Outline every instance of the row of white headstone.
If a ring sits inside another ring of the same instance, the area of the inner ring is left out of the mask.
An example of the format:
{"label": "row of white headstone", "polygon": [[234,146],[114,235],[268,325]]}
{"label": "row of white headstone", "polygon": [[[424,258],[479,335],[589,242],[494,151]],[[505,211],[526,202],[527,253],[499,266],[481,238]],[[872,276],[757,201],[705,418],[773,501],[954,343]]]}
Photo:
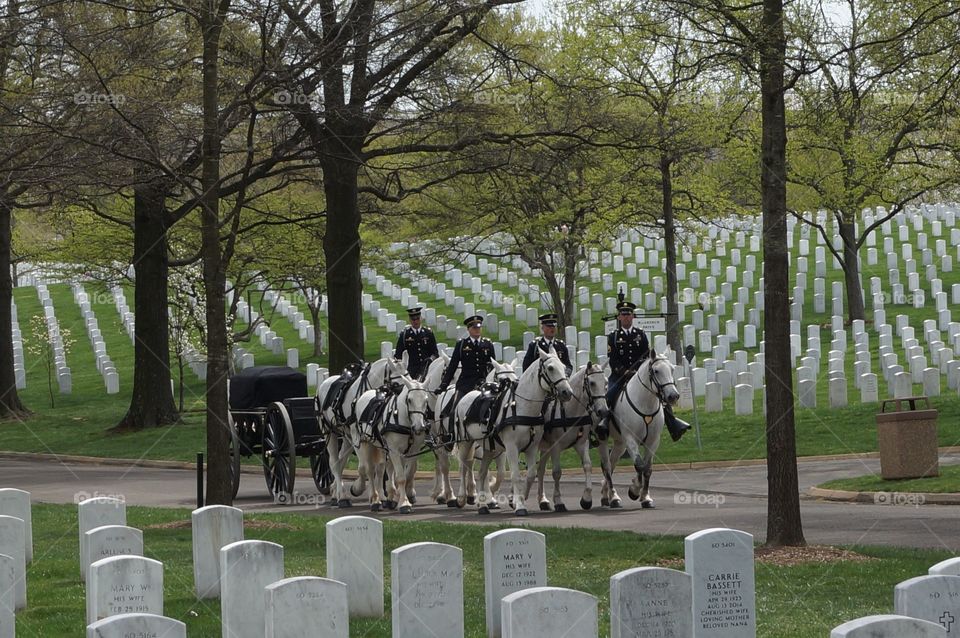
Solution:
{"label": "row of white headstone", "polygon": [[[284,548],[274,543],[244,539],[242,510],[210,505],[192,512],[194,582],[197,598],[221,598],[222,631],[224,638],[316,636],[346,638],[351,617],[380,617],[384,614],[382,522],[358,515],[338,518],[326,524],[327,577],[284,578]],[[643,566],[615,574],[610,580],[610,637],[651,636],[742,638],[756,636],[756,615],[753,537],[742,531],[720,528],[693,533],[685,539],[685,571]],[[125,503],[115,497],[94,497],[78,504],[81,572],[86,581],[87,637],[108,638],[133,635],[187,636],[184,623],[163,617],[163,564],[143,556],[143,532],[126,526]],[[484,594],[488,636],[536,638],[560,635],[593,636],[598,635],[597,597],[581,592],[547,585],[546,537],[539,532],[507,528],[484,537]],[[460,547],[426,542],[406,545],[390,552],[393,637],[460,636],[464,634],[463,563]],[[894,615],[863,618],[839,626],[830,634],[836,638],[945,637],[960,618],[960,558],[951,558],[931,567],[928,574],[899,583],[894,592]],[[30,493],[4,488],[0,492],[0,638],[14,637],[15,612],[26,607],[26,564],[33,558]]]}
{"label": "row of white headstone", "polygon": [[[70,285],[75,303],[79,306],[89,341],[94,354],[96,367],[103,379],[107,394],[115,394],[119,392],[119,375],[116,367],[108,355],[105,343],[89,295],[84,289],[83,284],[75,283]],[[120,288],[116,288],[113,293],[116,300],[116,292]]]}

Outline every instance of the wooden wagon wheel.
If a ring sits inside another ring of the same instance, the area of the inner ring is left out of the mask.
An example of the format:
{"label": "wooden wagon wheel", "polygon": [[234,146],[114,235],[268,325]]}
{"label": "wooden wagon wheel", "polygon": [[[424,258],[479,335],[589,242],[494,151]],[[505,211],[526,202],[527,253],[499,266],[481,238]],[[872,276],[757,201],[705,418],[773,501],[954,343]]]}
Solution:
{"label": "wooden wagon wheel", "polygon": [[229,458],[229,469],[231,481],[232,498],[236,499],[238,493],[240,482],[240,459],[241,455],[240,440],[232,414],[228,412],[228,425],[230,437],[228,450]]}
{"label": "wooden wagon wheel", "polygon": [[265,479],[268,489],[277,502],[286,503],[291,499],[295,482],[296,462],[295,443],[292,423],[284,404],[274,401],[268,408],[265,416],[262,443],[262,455]]}

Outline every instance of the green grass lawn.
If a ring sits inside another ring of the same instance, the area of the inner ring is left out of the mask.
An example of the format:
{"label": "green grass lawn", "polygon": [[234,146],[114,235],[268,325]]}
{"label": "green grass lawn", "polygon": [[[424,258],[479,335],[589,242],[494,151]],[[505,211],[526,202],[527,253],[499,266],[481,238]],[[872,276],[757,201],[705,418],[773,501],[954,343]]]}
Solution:
{"label": "green grass lawn", "polygon": [[[837,624],[865,615],[892,612],[892,591],[897,582],[926,573],[927,567],[950,556],[946,551],[852,548],[876,560],[783,566],[756,563],[758,635],[764,638],[822,638]],[[28,568],[28,607],[17,616],[18,636],[64,637],[82,635],[84,624],[84,587],[79,578],[76,507],[37,504],[33,505],[34,561]],[[548,528],[539,530],[546,535],[549,585],[583,590],[599,598],[600,636],[609,636],[609,578],[618,571],[682,557],[683,538],[646,536],[625,532],[602,532],[589,530]],[[127,524],[144,530],[145,555],[164,562],[165,614],[186,623],[189,636],[210,637],[220,635],[218,600],[197,601],[193,594],[190,529],[170,526],[173,521],[189,521],[189,511],[129,507]],[[407,543],[427,541],[450,543],[463,549],[466,636],[484,637],[482,536],[499,528],[468,525],[384,521],[385,618],[351,621],[351,636],[386,637],[390,635],[390,551]],[[285,576],[326,575],[324,516],[247,514],[246,538],[278,542],[285,547]]]}
{"label": "green grass lawn", "polygon": [[828,489],[869,492],[880,491],[942,493],[960,493],[960,465],[941,465],[939,476],[926,478],[885,480],[878,475],[872,474],[853,478],[830,481],[819,486]]}

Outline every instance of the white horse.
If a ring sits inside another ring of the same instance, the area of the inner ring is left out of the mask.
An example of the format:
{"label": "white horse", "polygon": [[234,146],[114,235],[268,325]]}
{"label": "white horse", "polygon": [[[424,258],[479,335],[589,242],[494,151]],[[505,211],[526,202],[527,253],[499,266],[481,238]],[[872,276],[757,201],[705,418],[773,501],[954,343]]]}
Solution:
{"label": "white horse", "polygon": [[332,401],[327,406],[327,399],[335,382],[339,380],[341,375],[331,376],[318,386],[316,396],[317,403],[320,413],[321,427],[325,436],[331,471],[334,478],[334,484],[332,492],[333,503],[341,507],[350,507],[351,503],[347,496],[343,482],[343,472],[350,454],[359,444],[352,432],[351,426],[355,420],[355,403],[358,396],[368,388],[381,386],[390,381],[397,380],[406,374],[406,370],[401,361],[391,358],[382,358],[364,368],[357,366],[357,377],[346,390],[340,413],[336,411]]}
{"label": "white horse", "polygon": [[[412,513],[410,494],[416,466],[409,455],[422,449],[428,428],[426,417],[430,396],[423,384],[404,375],[400,380],[403,386],[398,394],[388,397],[381,416],[376,421],[366,422],[359,416],[355,427],[359,440],[359,477],[350,488],[351,495],[360,496],[366,489],[366,482],[370,480],[370,503],[372,511],[379,511],[382,504],[382,488],[385,465],[389,461],[391,470],[387,488],[388,509],[398,504],[400,513]],[[375,388],[364,392],[356,401],[356,415],[363,415],[367,406],[377,393]]]}
{"label": "white horse", "polygon": [[461,462],[461,499],[465,494],[465,460],[471,464],[475,443],[482,442],[485,447],[479,474],[479,514],[489,514],[486,473],[493,457],[505,454],[511,479],[512,500],[516,516],[527,516],[525,505],[526,485],[520,475],[520,452],[525,455],[528,468],[532,468],[542,432],[542,410],[544,402],[548,397],[555,397],[562,401],[569,401],[573,394],[564,366],[555,353],[540,352],[538,359],[524,371],[516,383],[505,388],[506,394],[499,403],[499,411],[494,415],[492,431],[485,431],[481,424],[469,421],[467,417],[471,404],[481,395],[476,390],[466,394],[456,408],[457,436]]}
{"label": "white horse", "polygon": [[604,479],[601,495],[601,504],[616,508],[623,506],[613,484],[613,470],[625,449],[630,453],[636,473],[628,492],[632,500],[640,499],[642,508],[654,508],[653,500],[649,495],[649,488],[653,458],[658,447],[664,423],[663,403],[674,405],[680,397],[673,378],[673,367],[665,356],[657,355],[652,348],[650,354],[627,383],[625,390],[618,400],[613,410],[610,437],[614,441],[608,454],[608,442],[601,442],[599,450]]}
{"label": "white horse", "polygon": [[[477,441],[468,447],[465,443],[457,446],[457,455],[459,463],[461,495],[455,499],[450,477],[449,457],[454,446],[439,446],[434,449],[437,454],[437,472],[440,478],[435,478],[434,496],[439,504],[445,503],[450,507],[462,507],[466,504],[474,505],[476,498],[476,489],[473,465],[477,448]],[[435,440],[455,440],[455,433],[450,432],[450,418],[439,416],[453,398],[455,390],[451,388],[438,397],[436,415],[433,430]],[[502,389],[508,385],[517,383],[517,374],[512,365],[492,360],[490,364],[490,369],[485,379],[486,383],[499,385]],[[497,490],[503,473],[498,461],[498,474],[493,489]],[[461,404],[470,393],[468,392],[461,399]],[[437,488],[442,485],[442,491]]]}
{"label": "white horse", "polygon": [[[445,445],[441,444],[445,424],[440,423],[440,413],[443,405],[441,397],[433,394],[440,386],[445,369],[449,362],[450,358],[447,354],[440,352],[440,356],[430,363],[425,375],[424,386],[431,394],[431,403],[430,408],[433,414],[431,425],[431,434],[433,441],[433,448],[436,458],[433,487],[431,493],[431,499],[443,505],[453,498],[453,490],[449,480],[449,451]],[[460,373],[459,367],[455,372],[451,385],[455,385]],[[452,391],[448,394],[452,396]]]}
{"label": "white horse", "polygon": [[[544,433],[540,443],[540,455],[536,476],[540,509],[544,511],[550,510],[550,502],[544,494],[544,478],[548,456],[552,463],[552,477],[554,481],[553,508],[556,512],[567,512],[560,493],[560,481],[562,474],[560,452],[573,447],[580,457],[585,479],[584,491],[579,503],[582,509],[589,510],[592,506],[592,463],[589,450],[590,432],[609,414],[606,399],[606,378],[601,366],[589,362],[571,376],[570,383],[574,393],[573,400],[566,404],[550,400],[545,415]],[[528,472],[528,483],[534,480],[533,475]]]}

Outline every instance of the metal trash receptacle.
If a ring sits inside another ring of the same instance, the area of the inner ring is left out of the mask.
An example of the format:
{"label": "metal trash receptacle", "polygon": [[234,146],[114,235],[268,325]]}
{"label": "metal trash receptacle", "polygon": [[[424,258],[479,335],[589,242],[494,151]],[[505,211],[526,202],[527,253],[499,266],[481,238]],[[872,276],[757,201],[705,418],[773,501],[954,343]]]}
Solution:
{"label": "metal trash receptacle", "polygon": [[[937,430],[937,410],[930,408],[929,397],[919,396],[883,400],[880,412],[876,416],[881,472],[882,479],[901,479],[939,476]],[[927,406],[923,409],[917,409],[917,404],[921,400]],[[888,405],[895,405],[895,409],[888,411]],[[904,404],[908,405],[909,409],[904,409]]]}

